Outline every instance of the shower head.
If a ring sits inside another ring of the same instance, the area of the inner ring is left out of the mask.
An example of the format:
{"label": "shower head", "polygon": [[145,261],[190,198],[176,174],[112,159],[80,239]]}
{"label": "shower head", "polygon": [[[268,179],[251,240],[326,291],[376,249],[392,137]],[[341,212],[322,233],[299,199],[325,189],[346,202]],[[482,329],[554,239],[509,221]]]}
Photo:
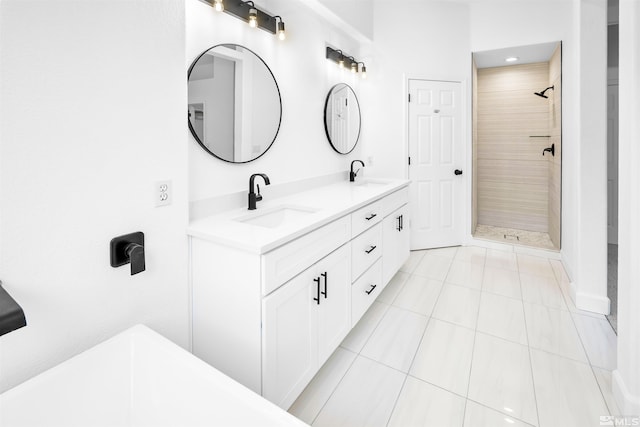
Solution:
{"label": "shower head", "polygon": [[544,90],[540,92],[534,92],[535,95],[545,98],[549,98],[545,94],[549,89],[554,90],[554,86],[550,86],[552,87],[548,87]]}

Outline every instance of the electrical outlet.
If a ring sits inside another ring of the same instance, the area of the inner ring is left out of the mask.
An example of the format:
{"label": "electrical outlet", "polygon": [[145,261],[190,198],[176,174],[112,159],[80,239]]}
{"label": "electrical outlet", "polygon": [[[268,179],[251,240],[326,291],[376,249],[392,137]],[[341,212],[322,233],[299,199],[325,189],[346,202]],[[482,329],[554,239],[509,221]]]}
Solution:
{"label": "electrical outlet", "polygon": [[172,203],[172,194],[171,181],[156,181],[154,189],[154,194],[155,206],[157,207],[169,205]]}

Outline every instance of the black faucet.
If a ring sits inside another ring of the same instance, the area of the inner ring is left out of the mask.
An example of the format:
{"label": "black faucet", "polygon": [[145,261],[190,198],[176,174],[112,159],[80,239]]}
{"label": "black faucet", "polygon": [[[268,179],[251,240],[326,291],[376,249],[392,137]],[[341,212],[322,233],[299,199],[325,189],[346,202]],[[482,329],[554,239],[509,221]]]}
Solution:
{"label": "black faucet", "polygon": [[365,167],[365,165],[363,161],[359,160],[355,160],[351,162],[350,175],[350,182],[354,182],[358,172],[359,172],[360,169],[354,172],[353,168],[354,164],[354,163],[358,162],[363,166],[361,167]]}
{"label": "black faucet", "polygon": [[270,180],[266,174],[259,173],[251,175],[249,184],[248,205],[248,210],[256,210],[256,202],[262,200],[262,195],[261,197],[259,185],[257,185],[257,195],[254,191],[254,181],[256,176],[262,177],[266,185],[270,185]]}

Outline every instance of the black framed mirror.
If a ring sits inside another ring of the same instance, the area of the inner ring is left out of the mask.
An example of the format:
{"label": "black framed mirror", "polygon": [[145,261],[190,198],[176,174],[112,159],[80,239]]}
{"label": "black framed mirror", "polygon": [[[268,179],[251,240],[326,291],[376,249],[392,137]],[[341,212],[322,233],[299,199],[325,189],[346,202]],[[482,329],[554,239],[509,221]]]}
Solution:
{"label": "black framed mirror", "polygon": [[211,155],[230,163],[244,163],[252,161],[263,155],[271,147],[277,136],[281,124],[282,106],[279,88],[275,78],[267,64],[254,52],[243,46],[235,44],[219,44],[205,51],[196,58],[188,70],[188,125],[192,135],[201,147]]}
{"label": "black framed mirror", "polygon": [[344,83],[339,83],[332,87],[329,92],[326,99],[324,113],[324,124],[327,137],[333,149],[340,154],[348,154],[354,149],[358,142],[361,128],[361,117],[359,103],[355,93],[351,87]]}

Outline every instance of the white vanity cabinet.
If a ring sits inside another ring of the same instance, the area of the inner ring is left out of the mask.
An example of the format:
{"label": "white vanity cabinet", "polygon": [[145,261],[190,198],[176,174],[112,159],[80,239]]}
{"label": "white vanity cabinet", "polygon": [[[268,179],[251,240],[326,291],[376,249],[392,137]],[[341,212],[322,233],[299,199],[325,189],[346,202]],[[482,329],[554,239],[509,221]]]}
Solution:
{"label": "white vanity cabinet", "polygon": [[[261,228],[240,223],[237,218],[245,219],[247,212],[239,209],[219,218],[209,218],[190,226],[190,243],[192,322],[192,351],[198,357],[282,408],[288,409],[376,298],[409,254],[407,208],[409,182],[403,181],[378,191],[358,188],[349,183],[305,195],[299,203],[310,200],[319,205],[334,204],[332,208],[295,227],[288,223],[282,230]],[[403,214],[405,228],[399,232],[396,226]],[[284,206],[297,206],[294,201]],[[270,212],[265,204],[262,212]]]}
{"label": "white vanity cabinet", "polygon": [[267,297],[263,299],[263,397],[287,409],[351,329],[351,289],[349,253],[349,243],[335,251]]}
{"label": "white vanity cabinet", "polygon": [[394,211],[384,219],[382,226],[383,239],[384,243],[382,261],[382,281],[387,284],[408,258],[410,249],[409,218],[409,211],[408,204],[405,204]]}
{"label": "white vanity cabinet", "polygon": [[[408,189],[404,188],[389,195],[359,210],[352,215],[352,326],[356,324],[382,291],[409,256],[410,244],[409,238],[408,195]],[[354,231],[361,231],[360,235],[354,237]],[[368,217],[375,225],[366,222]]]}

